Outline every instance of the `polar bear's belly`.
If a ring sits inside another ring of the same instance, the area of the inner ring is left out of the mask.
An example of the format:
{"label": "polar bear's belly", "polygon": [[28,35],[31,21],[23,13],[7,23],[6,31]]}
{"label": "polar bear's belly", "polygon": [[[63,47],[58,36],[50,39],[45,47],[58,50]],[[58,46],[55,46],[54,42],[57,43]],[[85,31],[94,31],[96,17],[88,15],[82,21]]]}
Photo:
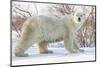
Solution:
{"label": "polar bear's belly", "polygon": [[62,37],[64,33],[64,29],[63,26],[46,26],[38,28],[35,35],[36,35],[36,39],[40,40],[51,41],[51,42],[56,40]]}
{"label": "polar bear's belly", "polygon": [[62,32],[60,31],[56,31],[52,30],[54,31],[45,31],[41,33],[41,38],[42,36],[43,40],[48,41],[54,41],[59,38],[62,37]]}

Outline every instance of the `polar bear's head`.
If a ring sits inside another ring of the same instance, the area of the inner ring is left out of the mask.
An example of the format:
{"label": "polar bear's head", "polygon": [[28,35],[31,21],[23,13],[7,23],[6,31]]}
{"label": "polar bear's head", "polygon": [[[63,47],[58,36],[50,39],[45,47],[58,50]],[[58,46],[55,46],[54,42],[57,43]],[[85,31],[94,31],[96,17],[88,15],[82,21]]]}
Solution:
{"label": "polar bear's head", "polygon": [[86,15],[85,12],[77,11],[74,15],[74,20],[77,22],[75,23],[82,24],[84,23],[86,19]]}

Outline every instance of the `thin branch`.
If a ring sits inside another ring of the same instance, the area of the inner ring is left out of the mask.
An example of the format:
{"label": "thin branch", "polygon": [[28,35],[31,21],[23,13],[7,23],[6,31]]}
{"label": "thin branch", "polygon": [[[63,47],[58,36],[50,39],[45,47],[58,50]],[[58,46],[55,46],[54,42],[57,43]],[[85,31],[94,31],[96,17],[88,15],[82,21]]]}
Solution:
{"label": "thin branch", "polygon": [[23,10],[17,7],[14,7],[17,9],[21,11],[29,14],[29,16],[32,16],[30,12],[28,11]]}
{"label": "thin branch", "polygon": [[12,21],[12,25],[15,29],[19,36],[20,37],[21,36],[19,32],[13,22]]}
{"label": "thin branch", "polygon": [[26,18],[27,17],[23,14],[18,12],[19,11],[14,10],[14,12],[19,14]]}

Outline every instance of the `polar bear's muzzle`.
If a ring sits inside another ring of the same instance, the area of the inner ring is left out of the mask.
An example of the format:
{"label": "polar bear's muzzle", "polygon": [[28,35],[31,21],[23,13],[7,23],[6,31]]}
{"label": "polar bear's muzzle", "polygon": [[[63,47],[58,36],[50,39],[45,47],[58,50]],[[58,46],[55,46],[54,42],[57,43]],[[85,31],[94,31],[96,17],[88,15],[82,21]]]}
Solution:
{"label": "polar bear's muzzle", "polygon": [[81,18],[79,16],[78,19],[79,23],[81,20]]}

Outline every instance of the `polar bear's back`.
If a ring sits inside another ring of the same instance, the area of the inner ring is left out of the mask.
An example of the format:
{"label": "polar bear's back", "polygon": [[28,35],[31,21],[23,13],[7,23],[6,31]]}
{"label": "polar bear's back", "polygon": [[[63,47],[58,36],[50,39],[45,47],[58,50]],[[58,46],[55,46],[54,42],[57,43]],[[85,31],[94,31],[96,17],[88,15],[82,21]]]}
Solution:
{"label": "polar bear's back", "polygon": [[[64,30],[64,24],[59,17],[51,16],[39,16],[36,18],[35,16],[35,21],[37,22],[32,22],[33,26],[35,23],[37,27],[36,28],[34,32],[34,36],[35,35],[33,40],[36,41],[44,40],[49,41],[53,41],[63,36]],[[34,17],[33,18],[34,20]]]}

